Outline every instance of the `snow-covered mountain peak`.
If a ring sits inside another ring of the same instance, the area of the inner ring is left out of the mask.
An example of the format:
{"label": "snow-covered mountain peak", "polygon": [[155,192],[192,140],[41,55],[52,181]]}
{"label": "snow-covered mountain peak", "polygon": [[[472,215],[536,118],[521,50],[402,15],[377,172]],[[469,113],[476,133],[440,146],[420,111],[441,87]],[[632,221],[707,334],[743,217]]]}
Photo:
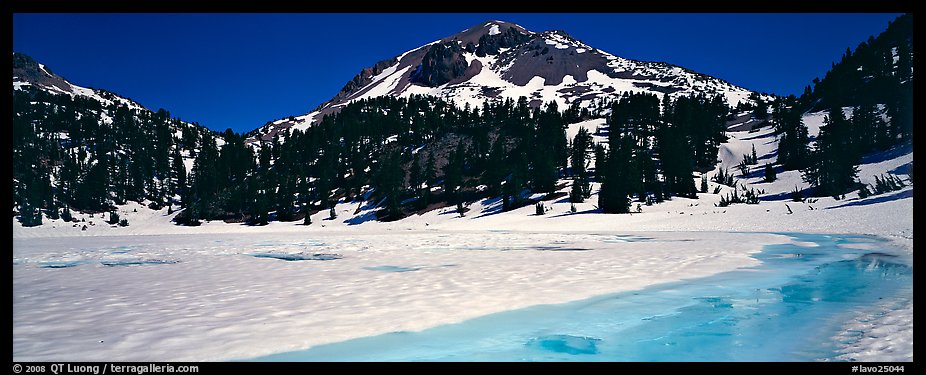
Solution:
{"label": "snow-covered mountain peak", "polygon": [[527,98],[532,107],[555,101],[561,109],[574,104],[591,109],[626,92],[639,92],[675,96],[702,94],[723,96],[731,106],[747,101],[751,91],[719,79],[666,63],[637,61],[612,55],[584,43],[562,30],[533,32],[513,23],[495,20],[489,20],[447,37],[440,39],[365,68],[345,85],[333,98],[304,115],[272,122],[257,130],[251,140],[263,139],[268,140],[279,131],[306,128],[326,115],[334,113],[347,104],[357,100],[386,95],[402,97],[418,94],[440,97],[459,105],[482,106],[486,101]]}

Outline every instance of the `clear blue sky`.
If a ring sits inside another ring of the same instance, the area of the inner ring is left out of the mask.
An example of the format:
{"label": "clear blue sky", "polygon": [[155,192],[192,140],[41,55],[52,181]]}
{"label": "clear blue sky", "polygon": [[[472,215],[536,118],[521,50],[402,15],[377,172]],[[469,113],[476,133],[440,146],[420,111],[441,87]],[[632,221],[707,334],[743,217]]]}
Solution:
{"label": "clear blue sky", "polygon": [[561,29],[592,46],[625,58],[670,62],[753,90],[778,94],[800,94],[814,77],[821,77],[847,49],[884,30],[894,14],[482,14],[13,14],[13,51],[29,54],[75,84],[103,88],[131,98],[152,109],[165,108],[175,116],[219,130],[249,131],[271,120],[306,113],[335,94],[360,69],[490,19],[511,21],[533,31]]}

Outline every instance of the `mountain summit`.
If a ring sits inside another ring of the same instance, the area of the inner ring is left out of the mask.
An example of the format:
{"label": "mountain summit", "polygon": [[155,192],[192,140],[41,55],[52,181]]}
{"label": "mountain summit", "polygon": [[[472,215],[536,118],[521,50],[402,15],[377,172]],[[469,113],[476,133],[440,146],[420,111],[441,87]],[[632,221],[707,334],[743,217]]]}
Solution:
{"label": "mountain summit", "polygon": [[739,101],[747,101],[751,91],[718,79],[667,63],[638,61],[618,57],[585,44],[561,30],[533,32],[513,23],[492,20],[486,22],[380,62],[364,69],[347,83],[334,97],[306,115],[274,121],[256,132],[265,140],[279,131],[293,127],[304,129],[322,116],[332,113],[351,101],[385,95],[405,97],[415,94],[436,96],[460,105],[480,106],[487,100],[517,99],[524,95],[532,107],[555,100],[561,109],[574,104],[584,108],[596,108],[604,98],[613,98],[627,92],[643,92],[674,96],[698,94],[723,95],[728,104],[735,106]]}

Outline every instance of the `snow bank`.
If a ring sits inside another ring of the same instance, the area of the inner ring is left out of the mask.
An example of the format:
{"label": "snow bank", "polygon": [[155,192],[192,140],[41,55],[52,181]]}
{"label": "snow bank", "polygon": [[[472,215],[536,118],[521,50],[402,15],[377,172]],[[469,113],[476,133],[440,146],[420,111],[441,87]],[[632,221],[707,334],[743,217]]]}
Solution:
{"label": "snow bank", "polygon": [[843,333],[833,339],[843,343],[840,350],[843,354],[836,359],[852,361],[905,362],[913,362],[913,300],[905,300],[898,306],[879,306],[875,312],[866,312],[861,314],[844,326]]}

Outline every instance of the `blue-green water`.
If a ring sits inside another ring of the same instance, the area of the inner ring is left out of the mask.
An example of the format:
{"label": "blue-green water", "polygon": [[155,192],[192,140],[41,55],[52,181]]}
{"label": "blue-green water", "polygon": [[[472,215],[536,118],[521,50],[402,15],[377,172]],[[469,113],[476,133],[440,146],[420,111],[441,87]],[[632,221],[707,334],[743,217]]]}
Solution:
{"label": "blue-green water", "polygon": [[[484,316],[459,323],[440,326],[418,332],[398,332],[318,346],[302,351],[283,353],[254,359],[260,361],[804,361],[833,359],[837,347],[833,337],[855,312],[872,308],[887,300],[912,297],[912,268],[880,239],[858,236],[788,234],[801,241],[817,243],[812,247],[789,244],[769,245],[753,256],[763,262],[759,265],[703,278],[653,286],[638,291],[612,294],[564,304],[536,306]],[[844,245],[864,243],[876,248],[861,250]]]}

